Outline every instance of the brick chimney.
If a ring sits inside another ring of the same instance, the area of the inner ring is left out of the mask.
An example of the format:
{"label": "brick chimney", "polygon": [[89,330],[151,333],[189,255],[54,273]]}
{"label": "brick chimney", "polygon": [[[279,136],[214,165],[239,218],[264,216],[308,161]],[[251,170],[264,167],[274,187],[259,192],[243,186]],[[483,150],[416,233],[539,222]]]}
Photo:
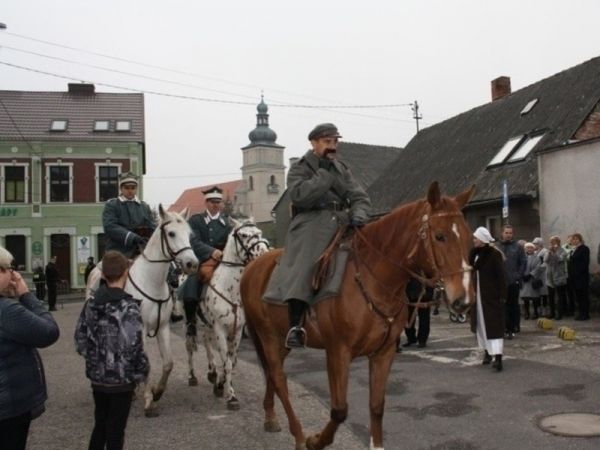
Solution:
{"label": "brick chimney", "polygon": [[68,83],[68,92],[73,95],[93,95],[95,92],[95,88],[94,84],[82,83]]}
{"label": "brick chimney", "polygon": [[505,76],[501,76],[491,81],[491,85],[492,101],[495,101],[504,97],[511,94],[511,84],[510,77]]}

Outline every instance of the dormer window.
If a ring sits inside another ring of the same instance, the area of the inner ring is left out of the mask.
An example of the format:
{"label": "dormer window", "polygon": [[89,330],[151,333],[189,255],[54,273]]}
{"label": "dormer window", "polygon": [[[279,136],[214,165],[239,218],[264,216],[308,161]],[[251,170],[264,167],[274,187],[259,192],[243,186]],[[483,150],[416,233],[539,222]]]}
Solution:
{"label": "dormer window", "polygon": [[504,145],[498,152],[492,160],[488,165],[488,167],[503,163],[508,156],[514,149],[519,143],[522,140],[523,136],[520,136],[509,139]]}
{"label": "dormer window", "polygon": [[509,159],[508,162],[512,162],[520,160],[525,159],[542,138],[545,135],[543,134],[535,136],[529,138],[522,143],[519,147]]}
{"label": "dormer window", "polygon": [[117,120],[115,124],[115,131],[120,132],[126,132],[131,131],[131,120]]}
{"label": "dormer window", "polygon": [[520,114],[522,116],[523,116],[529,113],[534,107],[537,103],[539,99],[537,98],[535,98],[527,103],[527,104],[523,109]]}
{"label": "dormer window", "polygon": [[109,131],[110,125],[110,121],[108,120],[95,120],[94,123],[94,131],[100,131],[98,132],[105,131]]}
{"label": "dormer window", "polygon": [[50,128],[50,131],[66,131],[67,129],[68,122],[69,121],[60,119],[61,120],[52,120]]}

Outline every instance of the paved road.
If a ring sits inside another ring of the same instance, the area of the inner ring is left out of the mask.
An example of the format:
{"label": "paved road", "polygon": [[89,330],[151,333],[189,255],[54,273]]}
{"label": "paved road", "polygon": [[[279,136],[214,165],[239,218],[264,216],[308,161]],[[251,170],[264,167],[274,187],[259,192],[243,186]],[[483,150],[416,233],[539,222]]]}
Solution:
{"label": "paved road", "polygon": [[[481,354],[475,347],[476,341],[466,324],[453,324],[442,314],[432,319],[432,334],[427,348],[407,350],[397,355],[388,384],[384,423],[386,449],[600,449],[600,438],[574,438],[560,437],[541,431],[537,426],[537,420],[547,415],[566,412],[600,413],[600,319],[584,322],[565,320],[560,324],[573,326],[578,332],[578,340],[574,342],[560,341],[555,332],[536,329],[534,320],[523,322],[523,330],[513,341],[505,341],[505,370],[499,374],[481,363]],[[366,358],[353,363],[349,391],[350,412],[347,424],[363,443],[368,443],[368,370]],[[317,351],[309,350],[293,354],[287,362],[288,373],[293,381],[300,383],[319,398],[327,399],[323,355]],[[243,358],[252,358],[252,347],[245,341],[242,352]]]}
{"label": "paved road", "polygon": [[[522,333],[514,341],[506,341],[505,370],[500,374],[480,365],[480,355],[466,324],[451,324],[445,315],[433,317],[431,337],[427,349],[405,351],[398,355],[389,380],[385,419],[385,449],[600,449],[600,438],[565,438],[542,432],[536,425],[538,419],[549,414],[564,412],[600,412],[600,319],[582,323],[562,321],[577,328],[578,340],[574,342],[559,341],[554,332],[546,332],[536,329],[533,322],[524,322]],[[274,435],[262,431],[262,409],[263,381],[250,343],[246,339],[242,345],[236,385],[243,409],[231,413],[220,400],[213,398],[210,387],[203,378],[196,388],[187,387],[182,325],[174,328],[173,345],[176,363],[167,392],[160,404],[161,417],[153,419],[143,417],[140,400],[133,408],[127,431],[127,449],[264,449],[271,450],[293,448],[293,441],[286,430],[284,413],[279,408],[279,416],[285,431]],[[75,321],[82,303],[68,303],[55,314],[63,332],[58,343],[42,352],[48,378],[50,399],[45,414],[32,424],[29,450],[85,449],[92,425],[92,402],[90,389],[84,374],[83,361],[73,350],[72,338]],[[328,419],[329,411],[324,355],[319,350],[293,351],[286,364],[295,406],[308,433],[318,431]],[[346,425],[342,427],[332,448],[350,450],[368,447],[368,376],[366,360],[362,359],[352,365],[349,399],[350,413]],[[205,358],[200,355],[197,366],[204,374]],[[148,347],[151,359],[157,358],[154,343]]]}

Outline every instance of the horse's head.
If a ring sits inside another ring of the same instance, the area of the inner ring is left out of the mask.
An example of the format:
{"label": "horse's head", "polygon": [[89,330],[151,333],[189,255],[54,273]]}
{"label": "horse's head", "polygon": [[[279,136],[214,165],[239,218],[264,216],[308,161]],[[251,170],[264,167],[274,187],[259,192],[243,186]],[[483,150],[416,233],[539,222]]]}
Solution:
{"label": "horse's head", "polygon": [[472,235],[462,213],[463,208],[471,197],[474,191],[474,186],[453,198],[441,195],[438,183],[434,181],[429,188],[426,204],[426,211],[420,218],[419,239],[421,243],[414,259],[416,264],[425,274],[428,278],[437,282],[438,288],[444,291],[446,301],[450,310],[456,313],[464,313],[471,305],[474,300],[473,289],[471,283],[471,268],[468,264],[468,254],[472,241]]}
{"label": "horse's head", "polygon": [[246,219],[239,221],[229,217],[229,222],[232,229],[225,248],[224,260],[231,260],[236,259],[240,262],[246,264],[269,250],[269,244],[267,240],[262,237],[262,231],[253,223],[253,219]]}
{"label": "horse's head", "polygon": [[[181,213],[165,211],[160,203],[159,206],[159,213],[160,221],[159,225],[147,247],[152,244],[159,246],[163,257],[168,260],[173,261],[182,268],[185,273],[195,273],[199,263],[190,245],[190,240],[191,230],[186,220],[188,211],[186,207]],[[154,243],[155,236],[159,236],[160,243]]]}

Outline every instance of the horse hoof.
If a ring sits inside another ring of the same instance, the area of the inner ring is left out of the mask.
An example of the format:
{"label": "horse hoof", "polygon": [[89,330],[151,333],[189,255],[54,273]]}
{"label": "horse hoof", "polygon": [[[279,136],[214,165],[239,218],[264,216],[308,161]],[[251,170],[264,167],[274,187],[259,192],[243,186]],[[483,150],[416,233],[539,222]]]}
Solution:
{"label": "horse hoof", "polygon": [[224,396],[224,390],[223,386],[214,385],[213,388],[213,395],[220,398]]}
{"label": "horse hoof", "polygon": [[144,412],[145,417],[150,418],[154,418],[159,416],[159,412],[154,408],[152,409],[146,409]]}
{"label": "horse hoof", "polygon": [[281,427],[278,422],[279,421],[274,420],[272,421],[266,421],[264,424],[264,429],[266,432],[270,432],[272,433],[281,431]]}
{"label": "horse hoof", "polygon": [[312,436],[311,436],[307,439],[305,444],[307,450],[317,450],[321,448],[323,448],[318,446],[318,441],[320,437],[320,433],[317,434]]}
{"label": "horse hoof", "polygon": [[207,378],[210,383],[214,385],[216,383],[217,379],[217,373],[215,372],[210,372],[207,374]]}
{"label": "horse hoof", "polygon": [[155,402],[159,401],[162,396],[164,391],[159,391],[153,388],[151,390],[153,397],[153,401]]}
{"label": "horse hoof", "polygon": [[198,385],[198,381],[196,377],[190,377],[188,380],[188,386],[196,386]]}
{"label": "horse hoof", "polygon": [[227,409],[229,410],[236,411],[240,409],[240,404],[238,399],[234,397],[233,397],[227,401]]}

